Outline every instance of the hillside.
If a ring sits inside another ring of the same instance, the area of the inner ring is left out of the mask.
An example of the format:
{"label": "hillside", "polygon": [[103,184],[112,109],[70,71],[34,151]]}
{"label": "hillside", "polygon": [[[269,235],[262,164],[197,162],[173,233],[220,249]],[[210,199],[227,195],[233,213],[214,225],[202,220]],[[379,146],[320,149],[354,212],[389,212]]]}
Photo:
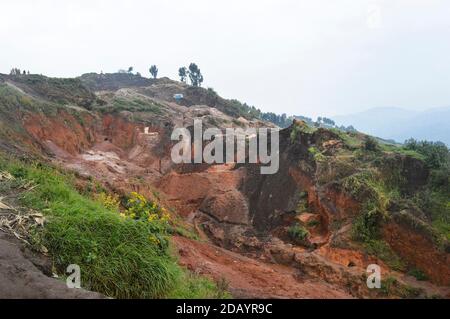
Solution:
{"label": "hillside", "polygon": [[406,140],[412,138],[419,140],[441,141],[450,146],[450,129],[448,125],[448,120],[450,117],[450,107],[435,108],[422,111],[410,111],[399,108],[376,108],[368,110],[364,112],[332,117],[338,125],[354,125],[357,130],[386,139],[394,140],[402,144]]}
{"label": "hillside", "polygon": [[[260,164],[173,164],[170,151],[173,144],[169,137],[176,126],[192,129],[194,119],[202,118],[205,127],[234,127],[245,128],[275,126],[259,119],[250,108],[234,100],[223,99],[213,90],[194,87],[165,78],[150,80],[131,74],[87,74],[75,79],[57,79],[34,75],[0,76],[0,226],[0,233],[17,237],[35,256],[49,260],[52,269],[62,278],[68,264],[79,264],[83,270],[83,288],[116,298],[249,298],[402,298],[449,297],[450,271],[449,150],[441,145],[416,143],[402,146],[382,143],[362,133],[312,127],[299,120],[280,132],[280,170],[274,175],[260,175]],[[367,265],[376,263],[383,268],[382,289],[369,290],[366,285]],[[24,225],[16,222],[21,215],[28,216]],[[41,265],[39,269],[48,275],[50,269]],[[174,94],[183,94],[183,100],[174,100]],[[41,280],[35,275],[30,275],[31,280]]]}

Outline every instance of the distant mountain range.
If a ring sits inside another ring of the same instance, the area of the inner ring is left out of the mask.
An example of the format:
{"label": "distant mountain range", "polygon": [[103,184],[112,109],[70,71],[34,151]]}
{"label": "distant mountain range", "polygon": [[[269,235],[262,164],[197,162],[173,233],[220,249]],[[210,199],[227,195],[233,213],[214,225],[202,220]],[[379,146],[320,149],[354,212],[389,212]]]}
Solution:
{"label": "distant mountain range", "polygon": [[418,140],[441,141],[450,146],[450,106],[448,107],[434,108],[423,111],[412,111],[394,107],[387,107],[373,108],[363,112],[331,117],[339,125],[352,125],[359,131],[385,139],[395,140],[397,142],[403,142],[407,139],[414,138]]}

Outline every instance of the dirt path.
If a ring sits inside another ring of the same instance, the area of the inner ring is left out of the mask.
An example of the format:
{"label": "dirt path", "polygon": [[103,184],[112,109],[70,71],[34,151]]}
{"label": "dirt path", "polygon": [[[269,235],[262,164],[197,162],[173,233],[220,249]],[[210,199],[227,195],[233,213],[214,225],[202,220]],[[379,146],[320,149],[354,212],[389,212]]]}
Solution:
{"label": "dirt path", "polygon": [[102,295],[80,289],[69,289],[63,281],[48,277],[41,272],[30,260],[30,256],[25,256],[20,243],[6,234],[0,231],[0,299],[85,299],[104,298]]}
{"label": "dirt path", "polygon": [[279,265],[263,263],[212,245],[208,243],[190,240],[186,238],[175,236],[173,241],[178,250],[180,257],[180,264],[197,273],[209,276],[217,280],[225,279],[229,285],[229,289],[235,298],[353,298],[347,292],[322,282],[303,277],[299,272],[292,268]]}

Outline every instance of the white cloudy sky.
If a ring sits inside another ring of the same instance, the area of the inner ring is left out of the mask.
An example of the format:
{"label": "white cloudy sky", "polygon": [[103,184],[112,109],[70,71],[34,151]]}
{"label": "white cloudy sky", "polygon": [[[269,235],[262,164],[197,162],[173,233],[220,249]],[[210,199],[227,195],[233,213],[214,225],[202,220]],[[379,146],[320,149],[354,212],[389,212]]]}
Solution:
{"label": "white cloudy sky", "polygon": [[176,0],[120,0],[2,0],[0,4],[0,72],[7,73],[14,66],[50,76],[76,76],[86,72],[112,72],[131,66],[146,75],[151,64],[158,64],[160,75],[176,78],[178,67],[194,61],[199,65],[205,78],[205,86],[212,87],[225,97],[238,99],[266,110],[313,116],[342,114],[382,106],[397,106],[412,109],[420,109],[450,105],[450,0]]}

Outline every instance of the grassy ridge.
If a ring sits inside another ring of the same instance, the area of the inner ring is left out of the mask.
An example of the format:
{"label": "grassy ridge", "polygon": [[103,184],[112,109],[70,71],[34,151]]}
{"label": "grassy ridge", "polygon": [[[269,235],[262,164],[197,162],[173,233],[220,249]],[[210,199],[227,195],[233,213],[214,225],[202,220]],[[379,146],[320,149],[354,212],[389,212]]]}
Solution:
{"label": "grassy ridge", "polygon": [[37,185],[33,190],[22,194],[20,200],[23,205],[42,211],[48,219],[43,231],[35,234],[35,243],[46,247],[52,256],[59,274],[64,274],[66,267],[71,264],[78,264],[81,268],[83,288],[97,291],[116,298],[200,298],[223,297],[228,295],[217,288],[216,284],[206,279],[191,275],[178,266],[174,257],[170,254],[168,245],[163,245],[150,239],[156,236],[166,236],[166,233],[154,234],[162,229],[149,222],[122,217],[116,212],[111,211],[98,202],[78,193],[72,184],[72,177],[49,167],[38,164],[28,164],[0,159],[0,169],[9,171],[17,179],[32,181]]}

